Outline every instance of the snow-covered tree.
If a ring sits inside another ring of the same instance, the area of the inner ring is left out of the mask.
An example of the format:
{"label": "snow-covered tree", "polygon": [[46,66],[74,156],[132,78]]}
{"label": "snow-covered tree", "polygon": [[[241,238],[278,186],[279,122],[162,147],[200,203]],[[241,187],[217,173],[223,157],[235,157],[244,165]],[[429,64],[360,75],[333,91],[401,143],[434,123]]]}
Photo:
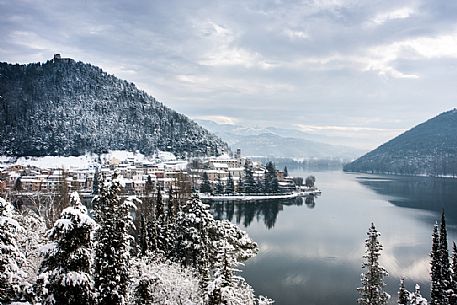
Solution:
{"label": "snow-covered tree", "polygon": [[149,239],[146,221],[144,214],[142,213],[140,216],[140,224],[138,238],[138,242],[139,250],[142,255],[145,255],[149,248]]}
{"label": "snow-covered tree", "polygon": [[276,174],[276,169],[273,162],[269,161],[266,165],[265,180],[264,184],[265,192],[270,193],[277,193],[278,191],[278,182]]}
{"label": "snow-covered tree", "polygon": [[98,169],[99,168],[96,168],[93,179],[92,194],[97,195],[99,192],[99,181],[100,175]]}
{"label": "snow-covered tree", "polygon": [[242,277],[236,275],[237,272],[241,272],[237,268],[239,264],[234,253],[236,249],[226,240],[220,240],[218,243],[218,254],[216,258],[216,263],[214,264],[213,279],[207,287],[208,300],[208,304],[212,305],[227,304],[233,305],[238,304],[254,304],[255,300],[254,291],[245,281]]}
{"label": "snow-covered tree", "polygon": [[372,223],[367,233],[368,237],[366,240],[366,254],[364,255],[365,261],[362,266],[366,271],[361,277],[362,287],[356,289],[360,292],[360,297],[357,302],[362,305],[385,305],[390,297],[384,290],[385,284],[383,278],[389,274],[386,269],[379,264],[379,258],[381,254],[382,246],[378,239],[380,234],[376,229],[374,224]]}
{"label": "snow-covered tree", "polygon": [[214,219],[210,213],[207,205],[202,203],[198,197],[194,196],[191,200],[187,201],[183,207],[182,211],[177,214],[176,225],[177,230],[176,235],[176,243],[174,251],[174,258],[182,262],[184,266],[190,266],[200,271],[207,266],[208,243],[209,239],[207,238],[208,230],[214,221]]}
{"label": "snow-covered tree", "polygon": [[152,229],[156,232],[153,232],[154,236],[154,240],[156,247],[156,251],[160,251],[162,253],[168,253],[170,247],[172,243],[174,232],[169,230],[168,221],[168,217],[165,212],[164,205],[160,189],[159,187],[157,194],[156,203],[156,208],[155,215],[156,215],[154,223],[152,225]]}
{"label": "snow-covered tree", "polygon": [[451,285],[453,292],[453,293],[450,299],[450,303],[453,305],[457,304],[457,247],[455,242],[453,242],[452,254],[451,259],[452,263],[451,268],[452,273],[451,271],[452,277],[451,275],[452,280]]}
{"label": "snow-covered tree", "polygon": [[220,242],[223,241],[228,243],[233,250],[228,253],[232,255],[237,262],[243,262],[250,258],[254,257],[258,251],[258,245],[250,238],[246,232],[242,230],[237,226],[226,220],[217,220],[208,229],[208,235],[211,241],[210,245],[210,257],[218,257],[220,248]]}
{"label": "snow-covered tree", "polygon": [[177,212],[176,209],[175,199],[173,196],[173,190],[172,186],[170,186],[168,194],[167,209],[167,222],[171,223],[175,221],[176,213]]}
{"label": "snow-covered tree", "polygon": [[13,189],[15,191],[22,191],[23,189],[21,177],[17,177],[19,178],[16,178]]}
{"label": "snow-covered tree", "polygon": [[440,238],[438,230],[438,224],[435,223],[432,236],[432,247],[430,255],[431,257],[431,296],[430,305],[442,305],[444,300],[444,290],[441,273],[441,261],[440,242]]}
{"label": "snow-covered tree", "polygon": [[271,299],[262,295],[259,295],[257,299],[256,298],[257,304],[258,305],[271,305],[275,303],[274,300]]}
{"label": "snow-covered tree", "polygon": [[165,214],[164,206],[162,196],[160,186],[157,191],[156,201],[155,208],[155,219],[164,218]]}
{"label": "snow-covered tree", "polygon": [[256,181],[255,181],[252,167],[250,163],[246,161],[244,168],[243,191],[246,193],[255,193],[256,191]]}
{"label": "snow-covered tree", "polygon": [[147,180],[145,184],[145,191],[146,195],[147,195],[153,192],[154,186],[154,184],[150,175],[148,175]]}
{"label": "snow-covered tree", "polygon": [[25,300],[32,302],[36,300],[36,294],[34,290],[34,283],[36,283],[39,270],[42,260],[41,250],[47,241],[46,233],[47,229],[44,220],[34,211],[30,209],[25,209],[22,213],[14,215],[17,221],[22,226],[23,230],[19,231],[17,237],[17,243],[25,257],[25,263],[22,267],[22,269],[26,274],[27,283],[24,283],[22,294]]}
{"label": "snow-covered tree", "polygon": [[316,179],[315,177],[311,175],[312,176],[308,176],[305,180],[305,186],[311,188],[309,187],[314,187],[314,186]]}
{"label": "snow-covered tree", "polygon": [[146,240],[147,244],[146,246],[147,250],[151,252],[155,252],[157,249],[157,236],[158,236],[156,220],[154,217],[153,219],[145,223],[146,231]]}
{"label": "snow-covered tree", "polygon": [[410,294],[410,304],[413,305],[427,305],[428,303],[426,299],[422,297],[420,290],[420,285],[416,284],[415,287],[415,292]]}
{"label": "snow-covered tree", "polygon": [[180,264],[176,263],[165,262],[158,257],[155,259],[145,257],[141,258],[135,258],[132,263],[130,270],[130,277],[132,280],[130,284],[130,291],[131,289],[129,304],[136,304],[140,305],[149,304],[176,304],[203,305],[202,292],[199,285],[200,281],[200,276],[188,268],[183,268]]}
{"label": "snow-covered tree", "polygon": [[61,214],[61,218],[56,221],[52,229],[48,231],[48,236],[51,241],[44,249],[44,259],[40,269],[41,277],[46,277],[48,282],[46,286],[48,293],[43,300],[43,304],[66,304],[70,305],[83,304],[91,304],[95,302],[93,279],[91,274],[92,242],[92,233],[95,228],[96,224],[87,214],[87,210],[85,206],[81,204],[79,196],[77,192],[72,192],[70,202],[71,206],[63,210]]}
{"label": "snow-covered tree", "polygon": [[257,178],[255,182],[254,191],[254,193],[261,193],[266,192],[266,186],[265,181],[259,178]]}
{"label": "snow-covered tree", "polygon": [[219,174],[216,181],[215,189],[216,193],[216,194],[220,194],[224,193],[224,185],[223,185]]}
{"label": "snow-covered tree", "polygon": [[210,184],[209,179],[207,172],[204,172],[202,177],[202,181],[200,187],[200,192],[203,193],[210,193],[212,192],[212,188]]}
{"label": "snow-covered tree", "polygon": [[235,190],[234,181],[230,173],[229,173],[227,182],[225,190],[225,193],[230,194],[234,193]]}
{"label": "snow-covered tree", "polygon": [[129,212],[130,209],[135,207],[133,203],[134,198],[130,197],[123,201],[119,198],[120,186],[120,181],[114,173],[112,183],[101,182],[100,195],[94,198],[94,205],[96,212],[96,218],[99,225],[96,236],[95,275],[94,273],[95,285],[97,288],[97,303],[100,305],[119,305],[126,304],[128,288],[129,253],[131,237],[128,233],[129,229],[133,224]]}
{"label": "snow-covered tree", "polygon": [[449,298],[451,293],[450,290],[452,289],[451,284],[451,271],[449,261],[449,256],[447,238],[447,232],[444,209],[442,211],[440,228],[439,239],[439,251],[441,266],[441,277],[443,288],[445,293],[444,294],[445,298]]}
{"label": "snow-covered tree", "polygon": [[17,234],[24,229],[20,225],[14,218],[14,207],[4,199],[0,197],[0,303],[9,303],[13,301],[20,300],[22,292],[22,288],[26,273],[21,269],[25,263],[25,257],[17,243]]}
{"label": "snow-covered tree", "polygon": [[405,289],[404,283],[404,279],[402,278],[400,281],[400,285],[398,293],[398,299],[397,303],[401,305],[408,305],[409,299],[410,299],[410,295],[409,291]]}

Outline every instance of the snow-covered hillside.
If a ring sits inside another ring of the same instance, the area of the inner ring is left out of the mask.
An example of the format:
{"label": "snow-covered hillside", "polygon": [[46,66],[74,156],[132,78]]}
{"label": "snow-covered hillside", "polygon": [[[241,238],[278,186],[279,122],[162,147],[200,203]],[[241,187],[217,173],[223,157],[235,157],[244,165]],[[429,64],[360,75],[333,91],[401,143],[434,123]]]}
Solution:
{"label": "snow-covered hillside", "polygon": [[103,152],[107,150],[138,150],[148,156],[158,150],[173,152],[178,157],[219,154],[227,150],[227,146],[223,141],[183,115],[168,108],[144,92],[137,89],[135,85],[107,74],[97,67],[72,60],[51,60],[43,64],[39,63],[24,65],[0,64],[0,155],[34,156],[55,155],[76,156],[83,155],[87,152]]}

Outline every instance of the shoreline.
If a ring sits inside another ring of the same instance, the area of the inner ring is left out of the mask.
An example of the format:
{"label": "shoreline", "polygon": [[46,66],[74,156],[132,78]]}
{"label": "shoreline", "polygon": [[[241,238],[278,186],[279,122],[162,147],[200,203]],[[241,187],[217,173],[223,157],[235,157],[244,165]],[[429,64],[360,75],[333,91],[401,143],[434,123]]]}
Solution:
{"label": "shoreline", "polygon": [[457,179],[457,175],[441,175],[421,174],[404,174],[392,172],[378,172],[358,171],[345,171],[343,168],[342,172],[346,173],[355,174],[360,174],[381,175],[410,177],[414,177],[435,178],[440,178]]}
{"label": "shoreline", "polygon": [[203,201],[221,202],[224,201],[242,201],[246,202],[259,201],[280,200],[293,199],[301,197],[316,196],[321,194],[321,192],[318,188],[314,190],[297,192],[285,194],[271,195],[247,195],[243,194],[229,195],[213,195],[198,193],[199,198]]}

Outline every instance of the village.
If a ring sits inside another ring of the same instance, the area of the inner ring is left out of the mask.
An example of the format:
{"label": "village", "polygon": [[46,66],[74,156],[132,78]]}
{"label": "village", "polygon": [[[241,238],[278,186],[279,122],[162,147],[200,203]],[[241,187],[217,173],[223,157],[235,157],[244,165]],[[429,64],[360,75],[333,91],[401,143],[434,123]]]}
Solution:
{"label": "village", "polygon": [[[260,181],[264,179],[266,170],[264,165],[241,156],[241,150],[237,151],[233,156],[228,155],[188,160],[178,160],[170,153],[163,154],[149,158],[139,153],[115,152],[106,156],[94,158],[91,162],[67,162],[63,165],[49,157],[47,162],[32,162],[38,158],[28,161],[16,162],[9,160],[3,160],[0,164],[0,193],[17,194],[52,193],[57,192],[65,186],[70,191],[77,191],[83,194],[96,194],[101,179],[110,180],[115,172],[123,181],[123,193],[127,195],[136,195],[140,197],[151,191],[160,188],[166,195],[171,189],[177,191],[185,189],[194,192],[200,190],[203,177],[207,176],[212,189],[216,189],[217,184],[227,185],[229,179],[233,180],[234,192],[238,191],[242,180],[245,175],[245,166],[252,168],[252,173],[255,180]],[[276,170],[276,176],[280,190],[284,192],[290,191],[298,184],[302,184],[303,180],[287,177],[287,172]],[[64,157],[58,157],[60,161]]]}

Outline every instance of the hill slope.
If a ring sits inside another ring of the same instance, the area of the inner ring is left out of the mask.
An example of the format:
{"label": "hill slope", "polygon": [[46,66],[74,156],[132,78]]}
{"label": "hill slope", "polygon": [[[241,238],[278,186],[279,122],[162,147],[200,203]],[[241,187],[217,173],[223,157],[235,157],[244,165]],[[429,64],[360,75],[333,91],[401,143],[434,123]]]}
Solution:
{"label": "hill slope", "polygon": [[168,108],[144,92],[139,90],[132,84],[107,74],[97,67],[72,60],[51,60],[43,64],[13,65],[0,62],[0,155],[30,155],[34,156],[53,155],[81,155],[87,152],[100,152],[110,149],[138,150],[148,156],[158,149],[170,151],[178,156],[201,155],[219,153],[223,150],[227,150],[227,144],[183,115]]}
{"label": "hill slope", "polygon": [[453,110],[443,113],[409,130],[356,160],[348,164],[344,168],[345,171],[400,174],[413,175],[420,175],[457,176],[457,108]]}

